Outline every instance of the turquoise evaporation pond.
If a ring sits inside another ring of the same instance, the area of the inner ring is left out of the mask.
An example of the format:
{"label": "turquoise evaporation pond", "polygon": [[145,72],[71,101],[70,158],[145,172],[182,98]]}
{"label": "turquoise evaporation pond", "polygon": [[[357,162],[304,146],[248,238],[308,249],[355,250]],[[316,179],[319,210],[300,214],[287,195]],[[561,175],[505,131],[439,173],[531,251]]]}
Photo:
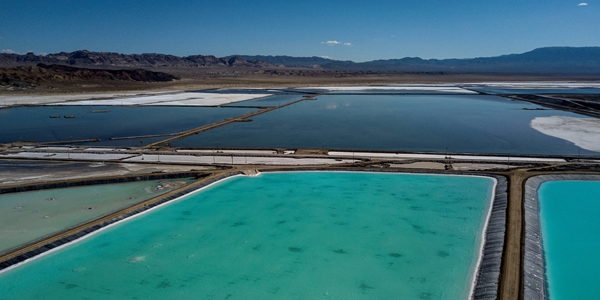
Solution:
{"label": "turquoise evaporation pond", "polygon": [[473,95],[321,95],[315,100],[309,100],[253,117],[253,122],[230,124],[173,142],[171,146],[186,147],[277,148],[299,148],[355,150],[414,151],[443,152],[447,150],[451,152],[517,154],[576,155],[580,152],[585,155],[598,153],[582,149],[570,142],[541,133],[529,125],[535,117],[564,116],[587,118],[581,115],[558,110],[536,110],[544,108],[527,102],[511,100],[497,96]]}
{"label": "turquoise evaporation pond", "polygon": [[76,243],[0,274],[0,299],[346,299],[467,299],[481,246],[482,230],[489,210],[494,184],[492,179],[479,177],[337,172],[265,173],[256,177],[234,177],[150,212],[118,224]]}
{"label": "turquoise evaporation pond", "polygon": [[546,277],[548,284],[549,299],[600,299],[600,291],[597,286],[600,281],[600,259],[597,255],[600,251],[600,240],[598,236],[600,225],[597,218],[600,214],[600,181],[552,181],[541,184],[538,191],[539,199],[541,229],[546,268]]}
{"label": "turquoise evaporation pond", "polygon": [[64,188],[48,189],[18,193],[13,193],[0,195],[0,253],[1,253],[44,237],[97,218],[112,212],[135,204],[172,190],[172,188],[155,189],[160,184],[176,182],[187,183],[192,182],[192,178],[142,181],[105,185],[94,185]]}
{"label": "turquoise evaporation pond", "polygon": [[[173,133],[183,131],[254,111],[257,109],[243,108],[199,107],[167,107],[153,106],[133,107],[111,106],[35,106],[33,107],[18,107],[7,109],[0,109],[0,119],[2,123],[0,130],[0,143],[24,141],[50,142],[55,141],[100,138],[100,142],[87,143],[88,145],[103,146],[139,146],[141,141],[144,145],[169,138],[165,136],[154,138],[116,140],[109,140],[109,138]],[[92,111],[108,111],[99,114]],[[61,118],[50,118],[50,116],[61,116]],[[63,116],[74,116],[74,118],[63,118]]]}

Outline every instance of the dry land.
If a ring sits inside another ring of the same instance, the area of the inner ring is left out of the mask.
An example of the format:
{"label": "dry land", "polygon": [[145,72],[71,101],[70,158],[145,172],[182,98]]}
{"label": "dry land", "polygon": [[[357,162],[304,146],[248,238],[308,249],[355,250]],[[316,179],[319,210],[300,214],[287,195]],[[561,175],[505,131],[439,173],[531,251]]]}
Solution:
{"label": "dry land", "polygon": [[45,94],[49,95],[58,94],[74,95],[79,94],[95,94],[132,92],[194,90],[245,87],[257,87],[261,88],[280,87],[342,86],[397,84],[437,84],[460,83],[493,83],[504,82],[508,84],[521,84],[526,87],[528,82],[548,82],[553,84],[557,82],[571,83],[582,82],[598,82],[600,76],[594,75],[523,75],[495,73],[449,73],[439,72],[351,71],[339,71],[302,68],[271,69],[241,68],[222,68],[204,67],[200,68],[178,68],[174,69],[164,68],[151,70],[173,74],[181,79],[168,82],[140,82],[121,80],[89,80],[46,82],[42,82],[33,89],[0,90],[0,94],[7,95],[16,95],[20,94],[33,95]]}
{"label": "dry land", "polygon": [[[13,144],[0,147],[0,189],[24,188],[29,186],[105,178],[116,179],[135,176],[192,172],[203,178],[195,183],[83,224],[0,256],[0,263],[56,242],[62,239],[123,218],[164,201],[175,195],[231,174],[242,173],[251,175],[270,170],[360,170],[406,172],[431,172],[453,174],[493,174],[507,177],[509,182],[506,235],[499,286],[499,299],[522,299],[523,185],[527,178],[540,174],[569,173],[599,174],[600,161],[592,160],[581,162],[565,158],[510,156],[427,154],[410,153],[330,151],[326,149],[264,149],[260,150],[226,149],[174,149],[149,147],[129,149],[74,147],[48,147]],[[301,87],[339,90],[338,85],[419,84],[425,83],[442,84],[436,88],[455,93],[472,93],[466,90],[445,85],[451,83],[493,83],[499,86],[517,86],[530,87],[535,82],[545,81],[548,87],[574,85],[564,80],[595,80],[593,76],[564,78],[543,76],[520,76],[485,74],[376,73],[299,70],[287,72],[267,72],[252,69],[228,70],[207,68],[203,70],[171,70],[174,75],[180,76],[181,80],[163,83],[105,82],[45,84],[33,90],[0,92],[0,106],[52,104],[59,103],[89,105],[99,103],[130,103],[134,105],[216,105],[243,100],[250,96],[228,97],[183,92],[191,90],[242,87]],[[597,120],[590,121],[555,119],[537,121],[531,126],[547,134],[560,137],[576,143],[583,148],[598,151]],[[252,98],[267,96],[252,94]]]}

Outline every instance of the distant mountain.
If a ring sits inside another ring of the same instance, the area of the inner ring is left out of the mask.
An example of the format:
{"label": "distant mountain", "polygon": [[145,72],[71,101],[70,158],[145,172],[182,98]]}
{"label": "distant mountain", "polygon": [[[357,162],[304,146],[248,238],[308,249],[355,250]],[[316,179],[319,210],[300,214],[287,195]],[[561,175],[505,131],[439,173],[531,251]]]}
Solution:
{"label": "distant mountain", "polygon": [[262,56],[237,55],[220,58],[210,55],[195,55],[183,57],[161,54],[124,54],[105,52],[92,52],[84,50],[69,53],[65,52],[40,56],[30,53],[24,55],[12,54],[0,54],[0,66],[34,65],[38,63],[51,64],[57,64],[86,67],[153,68],[181,68],[220,67],[233,68],[240,67],[265,69],[288,68],[304,68],[334,70],[361,71],[429,72],[470,73],[508,73],[531,74],[600,74],[600,47],[547,47],[520,54],[513,54],[494,57],[483,57],[467,59],[423,59],[416,57],[410,57],[398,59],[378,60],[358,63],[350,61],[341,61],[318,57]]}
{"label": "distant mountain", "polygon": [[54,54],[42,55],[36,55],[32,53],[28,53],[24,55],[12,54],[0,54],[0,66],[11,66],[34,65],[39,63],[48,64],[57,64],[88,67],[94,66],[111,67],[152,68],[183,68],[206,67],[241,67],[264,68],[273,68],[278,66],[269,63],[258,61],[248,61],[238,57],[220,58],[210,55],[195,55],[183,57],[161,54],[124,54],[108,52],[93,52],[85,50],[71,52],[63,52]]}
{"label": "distant mountain", "polygon": [[468,59],[431,59],[427,60],[416,57],[408,57],[400,59],[376,60],[367,62],[357,63],[350,61],[339,61],[317,57],[262,56],[237,55],[239,57],[252,60],[259,60],[288,67],[308,67],[335,70],[392,71],[419,72],[471,72],[475,73],[482,72],[490,73],[494,72],[503,73],[531,73],[580,74],[600,73],[600,47],[549,47],[540,48],[521,54],[513,54],[494,57],[484,57]]}
{"label": "distant mountain", "polygon": [[[251,61],[262,61],[277,65],[281,65],[287,67],[301,67],[318,68],[324,65],[331,64],[339,61],[326,58],[314,56],[312,57],[302,57],[282,56],[244,55],[233,55],[235,56],[224,57],[226,58],[235,57],[239,57],[246,60]],[[348,63],[352,63],[351,61],[347,61]]]}
{"label": "distant mountain", "polygon": [[549,47],[540,48],[521,54],[514,54],[492,57],[465,59],[447,59],[441,60],[433,59],[425,60],[417,57],[385,60],[378,60],[360,63],[336,62],[322,66],[327,69],[370,70],[388,70],[414,72],[414,71],[441,72],[491,72],[514,73],[534,73],[577,74],[600,73],[600,47]]}
{"label": "distant mountain", "polygon": [[41,84],[48,83],[59,83],[99,81],[119,81],[142,82],[166,82],[180,79],[177,77],[166,73],[150,71],[141,69],[117,70],[83,68],[61,65],[48,65],[40,63],[38,65],[32,66],[0,67],[0,90],[10,90],[29,89]]}

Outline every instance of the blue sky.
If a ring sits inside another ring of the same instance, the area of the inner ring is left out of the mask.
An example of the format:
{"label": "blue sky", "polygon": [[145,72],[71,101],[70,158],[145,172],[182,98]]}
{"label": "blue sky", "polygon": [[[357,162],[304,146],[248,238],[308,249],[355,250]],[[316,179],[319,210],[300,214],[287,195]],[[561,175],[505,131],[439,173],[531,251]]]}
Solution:
{"label": "blue sky", "polygon": [[264,0],[260,1],[217,0],[207,1],[163,1],[143,0],[93,1],[89,0],[17,1],[2,0],[0,7],[0,49],[4,52],[56,53],[62,51],[86,50],[128,53],[162,53],[183,56],[197,54],[224,56],[235,54],[262,55],[321,56],[342,60],[361,61],[407,57],[438,58],[459,58],[492,56],[529,51],[539,47],[554,46],[600,46],[600,0],[580,1],[558,0],[507,0],[501,1],[469,0],[441,1],[329,1],[325,0],[279,1]]}

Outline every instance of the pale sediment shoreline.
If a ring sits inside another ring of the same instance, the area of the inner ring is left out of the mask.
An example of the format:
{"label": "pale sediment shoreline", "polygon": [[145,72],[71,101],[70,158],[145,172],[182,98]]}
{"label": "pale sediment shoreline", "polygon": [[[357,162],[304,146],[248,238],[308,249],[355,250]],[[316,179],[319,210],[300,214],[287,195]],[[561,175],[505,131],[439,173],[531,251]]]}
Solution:
{"label": "pale sediment shoreline", "polygon": [[545,272],[545,263],[542,239],[541,226],[539,216],[539,203],[538,190],[541,184],[548,181],[575,180],[587,181],[586,180],[600,181],[600,175],[588,174],[555,174],[551,175],[540,175],[528,179],[525,184],[524,205],[525,229],[524,250],[523,261],[524,299],[531,299],[544,300],[548,298],[548,284]]}
{"label": "pale sediment shoreline", "polygon": [[579,118],[563,116],[552,116],[548,117],[537,117],[531,121],[531,127],[544,134],[572,142],[577,146],[590,151],[600,152],[600,139],[598,138],[600,135],[600,120],[593,118]]}

